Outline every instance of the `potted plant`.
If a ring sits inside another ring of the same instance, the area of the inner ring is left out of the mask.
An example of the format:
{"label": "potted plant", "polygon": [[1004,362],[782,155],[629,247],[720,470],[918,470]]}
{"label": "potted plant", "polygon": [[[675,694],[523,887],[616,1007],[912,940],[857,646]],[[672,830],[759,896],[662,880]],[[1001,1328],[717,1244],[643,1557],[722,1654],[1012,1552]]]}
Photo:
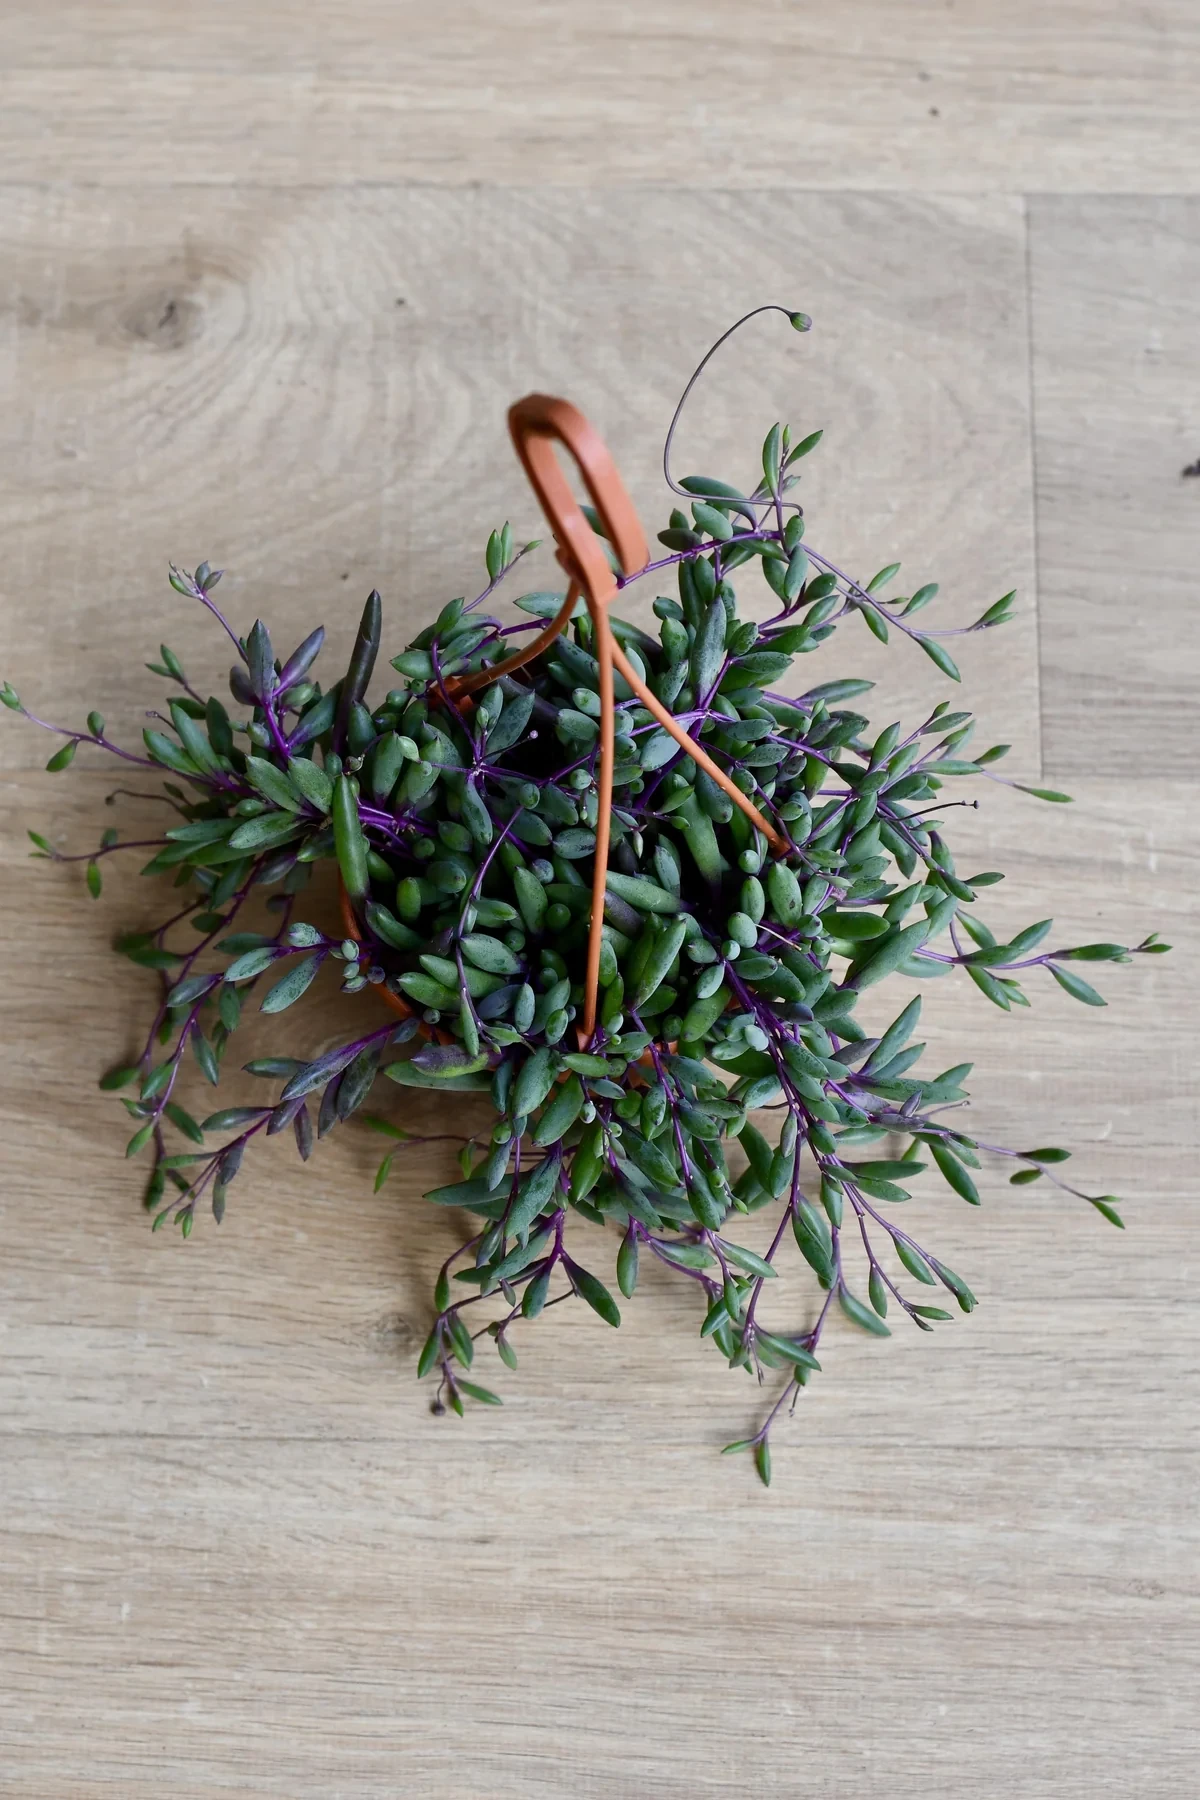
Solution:
{"label": "potted plant", "polygon": [[[136,752],[113,742],[96,712],[82,729],[45,724],[5,684],[3,703],[63,739],[47,768],[66,769],[82,744],[162,775],[171,816],[142,872],[174,886],[163,924],[116,940],[120,953],[159,976],[159,998],[139,1053],[103,1077],[134,1123],[126,1154],[151,1160],[145,1199],[154,1224],[190,1234],[202,1207],[218,1221],[254,1138],[291,1129],[300,1153],[359,1113],[380,1082],[490,1098],[492,1126],[463,1145],[458,1178],[427,1195],[475,1221],[439,1274],[419,1373],[437,1375],[436,1411],[498,1399],[476,1376],[481,1342],[514,1367],[520,1326],[573,1293],[614,1327],[649,1255],[695,1286],[698,1327],[733,1367],[774,1376],[778,1392],[745,1448],[769,1481],[771,1423],[818,1369],[822,1334],[834,1308],[877,1336],[900,1314],[923,1331],[976,1304],[968,1286],[893,1210],[930,1169],[971,1205],[982,1152],[1005,1160],[1014,1183],[1048,1181],[1120,1225],[1113,1197],[1084,1194],[1062,1178],[1063,1148],[984,1145],[962,1120],[969,1064],[922,1073],[918,994],[874,1037],[855,1018],[865,990],[964,968],[985,999],[1004,1009],[1028,1004],[1025,980],[1051,979],[1087,1006],[1104,1004],[1078,967],[1165,951],[1159,940],[1049,947],[1049,919],[997,942],[976,907],[999,873],[959,871],[938,816],[946,784],[996,780],[1006,745],[971,751],[972,717],[944,700],[918,721],[873,723],[855,708],[870,682],[808,678],[803,661],[853,618],[881,639],[905,638],[957,682],[949,632],[927,627],[933,584],[895,597],[896,565],[859,584],[813,545],[794,493],[801,463],[821,437],[773,425],[762,448],[761,478],[740,489],[706,476],[672,479],[669,434],[663,469],[680,503],[652,560],[604,447],[573,408],[534,397],[512,410],[513,437],[556,535],[568,589],[517,598],[523,621],[505,624],[485,609],[525,557],[506,525],[488,540],[483,592],[449,602],[392,662],[397,681],[374,706],[366,696],[383,638],[380,595],[368,598],[348,669],[327,688],[315,676],[323,628],[280,657],[262,620],[241,636],[214,600],[219,570],[170,571],[175,591],[208,611],[233,648],[229,703],[194,688],[168,647],[153,668],[169,685],[168,701]],[[245,1066],[277,1090],[259,1103],[195,1115],[179,1099],[189,1061],[214,1088],[247,1005],[280,1015],[278,1053]],[[314,1059],[294,1007],[326,970],[364,1003],[360,1029]],[[779,1260],[794,1250],[811,1270],[818,1295],[808,1321],[777,1317],[769,1302]],[[327,858],[338,867],[343,920],[333,932],[297,915],[315,864]],[[67,857],[34,832],[35,855],[84,865],[87,891],[99,898],[104,860],[128,847],[111,827],[84,857]],[[579,1261],[574,1216],[614,1229],[615,1282]],[[761,625],[739,615],[734,578],[752,569],[767,581],[775,609]],[[653,582],[655,632],[627,623],[609,609],[635,583]],[[552,454],[555,438],[577,457],[593,504],[578,507]],[[772,1222],[762,1253],[742,1244],[741,1218],[765,1208]],[[412,1135],[401,1123],[372,1119],[392,1140],[377,1186]],[[1012,616],[1008,593],[965,629],[987,633]],[[275,916],[270,930],[244,929],[246,903],[263,895]]]}

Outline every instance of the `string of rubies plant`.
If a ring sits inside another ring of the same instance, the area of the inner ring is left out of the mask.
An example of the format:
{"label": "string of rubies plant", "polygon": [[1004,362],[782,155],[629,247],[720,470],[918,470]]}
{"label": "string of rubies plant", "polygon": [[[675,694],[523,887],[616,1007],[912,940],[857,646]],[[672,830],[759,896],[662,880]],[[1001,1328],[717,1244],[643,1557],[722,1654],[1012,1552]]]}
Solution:
{"label": "string of rubies plant", "polygon": [[[219,1220],[251,1140],[292,1129],[301,1155],[362,1107],[380,1074],[401,1085],[490,1094],[496,1123],[461,1150],[461,1179],[426,1196],[480,1221],[442,1268],[419,1372],[440,1375],[435,1410],[497,1398],[470,1375],[482,1337],[515,1367],[514,1328],[574,1292],[614,1327],[621,1316],[608,1286],[567,1245],[570,1214],[617,1228],[616,1285],[631,1297],[645,1253],[695,1285],[703,1333],[736,1368],[781,1372],[780,1392],[745,1448],[769,1481],[771,1425],[809,1380],[832,1308],[879,1336],[891,1307],[925,1331],[952,1314],[918,1295],[943,1289],[967,1313],[976,1305],[966,1282],[892,1217],[929,1158],[956,1195],[974,1205],[981,1150],[1019,1165],[1013,1183],[1046,1180],[1120,1224],[1113,1197],[1083,1194],[1056,1173],[1066,1150],[985,1145],[959,1121],[970,1063],[919,1076],[918,996],[875,1038],[855,1021],[858,996],[893,975],[923,979],[959,966],[1002,1009],[1029,1004],[1018,977],[1043,972],[1085,1005],[1105,1004],[1073,966],[1165,951],[1154,934],[1132,949],[1106,942],[1047,949],[1048,919],[999,942],[973,909],[997,872],[960,876],[936,816],[945,782],[994,773],[1007,745],[970,755],[971,716],[943,701],[916,725],[874,728],[849,705],[873,684],[842,678],[783,693],[791,668],[855,616],[882,642],[899,632],[957,681],[948,638],[917,623],[937,587],[885,600],[897,564],[860,585],[812,545],[790,490],[819,437],[774,425],[763,443],[762,478],[747,491],[695,476],[670,484],[689,503],[659,536],[666,552],[636,579],[674,575],[678,596],[654,599],[658,636],[614,618],[619,645],[656,694],[787,840],[785,860],[617,680],[614,800],[597,1031],[578,1044],[597,804],[598,670],[585,611],[537,662],[484,688],[475,706],[455,701],[454,678],[484,670],[562,606],[562,594],[524,594],[516,603],[530,620],[507,625],[479,610],[522,562],[508,525],[489,538],[483,593],[451,601],[392,663],[401,680],[373,709],[365,698],[382,636],[379,594],[369,596],[346,674],[326,691],[312,678],[324,628],[280,659],[261,620],[242,639],[212,599],[220,570],[170,571],[174,590],[208,609],[235,649],[229,684],[237,712],[195,688],[168,647],[150,668],[175,688],[135,752],[114,744],[94,711],[83,730],[46,724],[5,684],[3,703],[65,740],[46,766],[64,770],[83,744],[158,774],[174,821],[150,840],[105,831],[93,853],[69,858],[32,832],[36,855],[85,863],[88,891],[99,897],[103,859],[125,849],[153,850],[143,874],[174,877],[176,905],[157,928],[117,939],[120,953],[160,975],[160,997],[140,1055],[104,1077],[136,1123],[126,1154],[152,1154],[146,1207],[189,1236],[201,1203]],[[195,1118],[177,1098],[188,1052],[213,1087],[250,995],[268,1015],[291,1008],[328,965],[370,1003],[362,1031],[318,1057],[281,1053],[245,1066],[282,1087],[274,1100]],[[335,858],[359,936],[332,935],[293,914],[316,861]],[[809,1324],[761,1318],[788,1237],[812,1270],[822,1297]],[[763,625],[739,617],[731,577],[755,562],[779,604]],[[730,1232],[740,1215],[775,1208],[769,1247],[759,1255]],[[239,930],[242,907],[260,889],[278,918],[274,931]],[[1011,617],[1008,593],[966,630],[987,632]],[[381,1017],[380,986],[412,1008],[409,1018]],[[749,1118],[759,1108],[781,1123],[774,1144]],[[415,1134],[377,1117],[368,1122],[401,1145]],[[736,1139],[746,1167],[730,1171],[726,1147]]]}

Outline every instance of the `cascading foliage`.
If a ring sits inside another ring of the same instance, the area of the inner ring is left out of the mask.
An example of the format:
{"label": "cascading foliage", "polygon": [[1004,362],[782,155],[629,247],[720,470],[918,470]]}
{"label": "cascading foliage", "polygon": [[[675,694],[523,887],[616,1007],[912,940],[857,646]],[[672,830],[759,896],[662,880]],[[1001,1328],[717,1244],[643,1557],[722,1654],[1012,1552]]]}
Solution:
{"label": "cascading foliage", "polygon": [[[363,1107],[381,1075],[402,1086],[476,1093],[495,1116],[462,1146],[459,1179],[427,1197],[473,1216],[474,1229],[441,1269],[419,1373],[439,1376],[435,1410],[497,1398],[472,1378],[481,1340],[514,1367],[516,1328],[574,1292],[614,1327],[621,1318],[609,1284],[578,1261],[571,1216],[616,1229],[616,1286],[630,1298],[647,1254],[696,1285],[699,1328],[727,1360],[780,1390],[745,1448],[769,1481],[771,1424],[809,1380],[832,1308],[881,1337],[897,1312],[925,1330],[976,1304],[967,1283],[898,1221],[897,1209],[931,1163],[957,1197],[976,1205],[981,1150],[1017,1165],[1012,1183],[1047,1180],[1120,1224],[1113,1197],[1082,1194],[1056,1174],[1066,1150],[985,1145],[960,1121],[970,1063],[922,1075],[918,995],[874,1038],[855,1019],[860,994],[890,977],[921,981],[959,967],[1001,1009],[1029,1004],[1020,978],[1044,973],[1086,1005],[1104,1004],[1075,965],[1165,951],[1154,934],[1132,949],[1106,942],[1045,950],[1049,919],[998,942],[975,908],[999,873],[960,874],[936,820],[946,782],[994,774],[1007,745],[970,754],[971,716],[943,702],[917,724],[874,727],[850,705],[873,685],[857,679],[807,683],[806,658],[852,615],[883,641],[899,632],[957,681],[947,638],[915,623],[937,587],[886,600],[897,565],[859,586],[810,544],[792,491],[798,463],[819,441],[775,425],[763,445],[762,480],[747,493],[706,477],[687,478],[662,540],[668,554],[633,579],[678,586],[653,601],[657,635],[614,618],[619,643],[655,693],[789,842],[778,860],[748,819],[617,681],[614,798],[597,1032],[579,1043],[597,808],[598,673],[586,610],[537,662],[459,702],[453,678],[488,668],[561,607],[562,594],[524,594],[525,622],[504,624],[479,609],[520,564],[508,525],[489,539],[484,593],[451,601],[392,663],[400,680],[373,709],[365,698],[381,639],[380,596],[369,596],[347,673],[326,690],[313,678],[323,627],[281,660],[261,620],[242,639],[211,599],[220,571],[170,572],[174,590],[209,609],[236,648],[228,704],[200,696],[167,646],[151,669],[174,689],[137,753],[114,744],[96,712],[83,730],[47,725],[65,740],[46,766],[63,770],[83,743],[160,774],[173,821],[158,837],[126,843],[110,828],[90,855],[70,858],[32,832],[36,855],[85,863],[89,893],[100,896],[102,860],[126,847],[154,849],[142,873],[175,881],[171,914],[156,929],[118,938],[117,950],[160,976],[160,998],[140,1055],[103,1077],[136,1123],[126,1154],[152,1156],[146,1207],[188,1237],[201,1204],[219,1221],[250,1141],[291,1128],[301,1153]],[[196,1118],[178,1099],[189,1056],[214,1088],[248,1000],[277,1015],[304,996],[327,964],[363,1003],[362,1031],[312,1061],[301,1028],[280,1027],[280,1054],[245,1066],[280,1089],[273,1099]],[[295,918],[314,863],[336,859],[358,937]],[[804,1321],[771,1308],[771,1282],[793,1246],[813,1274],[818,1294]],[[732,576],[754,565],[779,603],[763,625],[739,617]],[[769,1245],[760,1254],[739,1242],[741,1214],[770,1210]],[[359,1115],[393,1140],[376,1185],[413,1132],[384,1118]],[[273,929],[240,929],[246,901],[265,891]],[[1010,617],[1011,593],[966,629],[988,631]],[[407,1019],[380,1004],[380,986],[409,1005]],[[5,683],[3,703],[42,725]]]}

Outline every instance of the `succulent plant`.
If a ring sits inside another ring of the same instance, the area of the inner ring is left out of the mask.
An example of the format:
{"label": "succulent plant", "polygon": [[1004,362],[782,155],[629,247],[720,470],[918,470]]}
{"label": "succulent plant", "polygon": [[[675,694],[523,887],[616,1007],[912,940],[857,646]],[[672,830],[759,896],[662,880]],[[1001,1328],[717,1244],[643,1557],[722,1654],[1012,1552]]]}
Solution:
{"label": "succulent plant", "polygon": [[[152,1157],[146,1200],[156,1229],[173,1222],[188,1237],[201,1205],[219,1221],[251,1140],[291,1129],[302,1157],[337,1125],[357,1116],[391,1139],[377,1188],[415,1132],[360,1109],[384,1081],[490,1099],[494,1122],[463,1144],[458,1177],[427,1197],[471,1216],[474,1227],[440,1271],[419,1371],[438,1375],[435,1411],[498,1398],[474,1377],[481,1342],[515,1367],[518,1327],[574,1293],[614,1327],[621,1317],[609,1283],[579,1261],[572,1216],[615,1229],[615,1287],[630,1298],[647,1255],[696,1286],[698,1328],[728,1361],[779,1388],[758,1428],[740,1442],[769,1481],[771,1424],[817,1370],[821,1337],[834,1307],[876,1336],[899,1314],[924,1330],[976,1305],[967,1283],[897,1220],[895,1209],[929,1165],[970,1205],[983,1155],[1005,1160],[1014,1183],[1050,1182],[1120,1224],[1113,1197],[1084,1194],[1061,1177],[1066,1150],[985,1145],[962,1119],[970,1063],[922,1075],[918,994],[874,1037],[855,1018],[859,995],[887,979],[920,981],[962,966],[985,998],[1005,1010],[1029,1004],[1021,980],[1044,974],[1088,1006],[1104,1004],[1078,966],[1165,951],[1158,938],[1047,949],[1049,919],[997,941],[975,908],[998,872],[959,873],[937,816],[947,782],[996,780],[1005,745],[971,753],[972,716],[943,701],[916,723],[872,726],[854,706],[871,682],[807,678],[805,660],[847,620],[912,642],[957,682],[947,632],[918,623],[936,587],[888,599],[897,565],[860,585],[812,545],[793,493],[801,463],[821,437],[774,425],[763,443],[761,478],[742,490],[702,476],[671,484],[683,503],[660,535],[665,554],[631,579],[676,589],[653,599],[656,632],[614,618],[615,637],[640,677],[787,843],[783,857],[617,678],[613,805],[595,1031],[581,1034],[598,800],[599,669],[586,610],[536,661],[465,696],[462,690],[563,607],[562,593],[523,593],[516,624],[482,610],[525,557],[506,524],[486,545],[487,584],[476,600],[453,599],[392,663],[398,682],[373,706],[366,697],[381,641],[381,599],[369,596],[347,673],[326,690],[313,677],[324,629],[281,658],[261,620],[242,638],[213,601],[219,570],[171,571],[172,588],[211,613],[233,644],[232,701],[201,697],[168,647],[151,667],[173,691],[137,753],[113,744],[96,712],[83,730],[49,725],[64,741],[46,766],[61,771],[85,744],[162,775],[172,815],[142,873],[175,882],[173,912],[157,929],[117,939],[119,952],[160,977],[160,997],[141,1052],[104,1076],[135,1123],[126,1154]],[[195,1117],[179,1100],[188,1054],[214,1088],[247,1003],[280,1015],[330,968],[363,1005],[362,1031],[313,1059],[281,1024],[278,1054],[245,1065],[279,1090],[271,1099]],[[807,1320],[773,1316],[770,1287],[789,1241],[812,1272],[817,1295]],[[345,920],[332,931],[295,916],[315,864],[326,858],[338,867]],[[109,828],[93,852],[72,859],[32,832],[36,855],[85,863],[87,889],[98,898],[104,859],[129,847]],[[763,624],[739,616],[732,577],[752,568],[765,579],[776,608]],[[769,1208],[772,1228],[761,1252],[740,1243],[742,1217]],[[260,894],[274,915],[270,930],[243,930],[239,914]],[[988,632],[1012,616],[1008,593],[966,630]],[[6,683],[3,704],[35,720]]]}

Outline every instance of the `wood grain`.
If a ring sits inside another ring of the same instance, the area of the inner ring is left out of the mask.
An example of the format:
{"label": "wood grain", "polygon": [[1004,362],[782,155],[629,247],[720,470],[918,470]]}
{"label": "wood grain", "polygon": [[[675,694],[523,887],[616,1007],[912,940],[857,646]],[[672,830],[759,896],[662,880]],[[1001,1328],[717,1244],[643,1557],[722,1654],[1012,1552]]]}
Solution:
{"label": "wood grain", "polygon": [[[944,584],[943,624],[967,624],[1006,589],[1022,590],[1021,620],[965,647],[964,677],[990,676],[978,694],[987,731],[1019,746],[1026,773],[1037,774],[1037,689],[1021,204],[1011,199],[665,193],[310,192],[178,190],[123,195],[0,189],[10,298],[3,319],[9,437],[0,447],[0,602],[10,623],[8,675],[31,696],[55,688],[69,715],[96,704],[110,721],[137,730],[144,699],[130,678],[165,635],[190,669],[220,670],[223,654],[205,614],[183,606],[164,584],[167,560],[225,567],[224,600],[241,631],[261,612],[279,639],[328,623],[333,655],[344,657],[369,586],[381,587],[395,649],[455,592],[479,592],[486,534],[506,516],[528,537],[543,529],[503,428],[509,400],[531,389],[569,394],[607,435],[651,533],[668,523],[660,446],[678,395],[704,349],[743,311],[773,296],[811,311],[815,329],[799,338],[780,317],[757,320],[713,367],[680,429],[677,470],[752,476],[764,433],[779,416],[828,431],[803,484],[812,540],[865,580],[887,562],[902,560],[905,593],[932,576]],[[914,646],[885,650],[860,626],[814,660],[807,686],[836,672],[880,677],[897,712],[944,698],[948,684]],[[2,734],[0,765],[36,766],[44,747],[25,734]],[[526,587],[559,585],[548,549],[530,564]],[[756,572],[742,586],[761,613],[771,596]],[[72,618],[73,656],[57,653],[64,607]],[[656,584],[627,607],[647,616]]]}
{"label": "wood grain", "polygon": [[[1001,1016],[958,976],[928,984],[922,1033],[939,1068],[974,1055],[972,1123],[991,1143],[1071,1147],[1079,1186],[1123,1195],[1127,1231],[989,1167],[978,1212],[926,1178],[912,1221],[981,1297],[972,1318],[879,1343],[842,1326],[776,1449],[771,1490],[718,1448],[754,1421],[760,1396],[701,1343],[692,1296],[652,1269],[617,1332],[565,1305],[524,1333],[502,1411],[436,1420],[413,1373],[435,1271],[461,1223],[420,1198],[452,1169],[449,1145],[423,1145],[372,1195],[380,1139],[344,1128],[305,1166],[274,1140],[189,1243],[149,1234],[118,1104],[93,1085],[142,1029],[154,982],[113,955],[110,938],[154,915],[152,886],[111,859],[99,905],[70,868],[28,860],[29,827],[69,850],[93,844],[114,778],[82,753],[69,775],[42,775],[49,744],[5,712],[0,724],[0,1793],[22,1800],[408,1800],[693,1800],[697,1796],[1182,1800],[1195,1790],[1194,1696],[1200,1669],[1194,1162],[1198,1130],[1194,583],[1195,319],[1200,22],[1189,0],[848,1],[822,14],[775,0],[424,7],[407,0],[42,3],[0,17],[0,676],[70,724],[94,704],[128,737],[161,691],[141,666],[164,636],[207,687],[226,661],[205,622],[165,587],[166,560],[224,562],[231,615],[301,636],[322,617],[339,660],[372,583],[396,641],[479,578],[490,528],[538,529],[502,430],[507,402],[534,386],[569,393],[608,435],[651,533],[666,521],[657,449],[677,394],[702,349],[742,310],[774,298],[814,315],[810,337],[763,319],[716,362],[681,431],[679,469],[749,470],[774,418],[828,432],[804,479],[810,538],[860,575],[901,559],[900,587],[939,578],[953,625],[1017,586],[1018,622],[965,646],[963,699],[1013,751],[1005,770],[1067,784],[1076,804],[1051,808],[992,784],[956,826],[959,867],[1007,870],[982,912],[999,932],[1055,912],[1057,943],[1165,932],[1176,953],[1100,972],[1107,1010],[1083,1009],[1046,980],[1026,1015]],[[811,671],[877,677],[872,713],[899,717],[951,690],[916,651],[842,633]],[[315,993],[293,1017],[315,1049],[362,1007]],[[814,1296],[800,1278],[779,1283],[778,1320],[807,1321]],[[1150,773],[1149,730],[1164,719],[1175,761]],[[431,1133],[470,1128],[461,1107],[422,1111]],[[608,1271],[615,1246],[581,1229],[595,1267]],[[526,585],[555,584],[543,552]]]}
{"label": "wood grain", "polygon": [[1200,458],[1200,356],[1195,297],[1200,286],[1200,208],[1191,200],[1041,197],[1031,202],[1031,252],[1046,772],[1067,782],[1088,771],[1137,777],[1161,770],[1164,745],[1180,767],[1194,768],[1200,745],[1196,703],[1200,658],[1196,563],[1200,536],[1200,478],[1182,473]]}
{"label": "wood grain", "polygon": [[323,10],[292,0],[236,9],[226,0],[121,0],[97,9],[79,0],[44,0],[38,8],[8,9],[0,83],[0,162],[10,179],[172,186],[180,180],[285,184],[380,181],[588,186],[598,182],[734,188],[1196,192],[1195,118],[1200,111],[1200,21],[1191,0],[1023,0],[1001,7],[988,0],[847,0],[825,11],[776,0],[657,0],[652,4],[464,0],[436,10],[412,0],[355,0]]}
{"label": "wood grain", "polygon": [[[302,1170],[283,1145],[255,1162],[220,1232],[206,1223],[188,1245],[150,1236],[131,1181],[118,1109],[89,1086],[96,1070],[124,1054],[145,1001],[105,954],[106,931],[148,905],[130,871],[96,907],[68,871],[25,861],[19,830],[30,817],[77,842],[103,785],[9,776],[2,891],[8,1029],[0,1058],[7,1179],[0,1208],[5,1358],[0,1366],[7,1622],[0,1643],[1,1737],[21,1795],[157,1794],[167,1776],[182,1794],[522,1795],[719,1793],[750,1780],[765,1793],[817,1795],[851,1779],[896,1796],[957,1792],[963,1743],[987,1742],[1003,1795],[1179,1795],[1192,1742],[1186,1699],[1195,1678],[1197,1317],[1190,1299],[1196,855],[1173,828],[1189,786],[1158,794],[1131,832],[1122,787],[1089,787],[1068,817],[1003,792],[965,825],[964,857],[1007,863],[1013,892],[987,909],[999,930],[1051,909],[1071,885],[1062,937],[1137,933],[1148,914],[1182,944],[1176,958],[1107,971],[1108,1012],[1086,1015],[1047,981],[1026,1018],[999,1016],[954,977],[927,994],[929,1054],[946,1064],[981,1045],[974,1110],[993,1142],[1066,1141],[1088,1188],[1128,1193],[1129,1230],[1120,1238],[1085,1208],[987,1179],[982,1214],[931,1192],[918,1212],[939,1253],[977,1286],[981,1310],[928,1340],[906,1333],[883,1345],[837,1329],[822,1376],[779,1441],[771,1492],[715,1450],[753,1418],[755,1399],[699,1343],[691,1297],[652,1274],[618,1334],[568,1307],[527,1332],[502,1413],[435,1421],[411,1372],[433,1272],[455,1223],[419,1200],[420,1187],[449,1173],[446,1151],[419,1152],[405,1178],[369,1196],[377,1139],[349,1130]],[[1147,1016],[1161,1020],[1154,1058],[1130,1056]],[[802,1318],[812,1303],[795,1283],[780,1304]],[[601,1269],[613,1253],[586,1232]]]}

